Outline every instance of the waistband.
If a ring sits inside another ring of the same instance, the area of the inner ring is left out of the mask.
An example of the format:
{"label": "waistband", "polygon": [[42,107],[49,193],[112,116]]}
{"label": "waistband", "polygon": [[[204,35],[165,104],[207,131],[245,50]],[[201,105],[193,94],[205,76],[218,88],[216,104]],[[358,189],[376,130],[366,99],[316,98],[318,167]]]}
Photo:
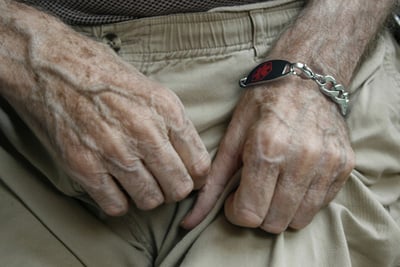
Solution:
{"label": "waistband", "polygon": [[145,18],[111,24],[88,27],[74,27],[77,31],[96,39],[113,45],[116,51],[122,56],[126,55],[133,61],[144,61],[149,60],[154,61],[175,58],[189,57],[215,54],[255,47],[257,53],[262,53],[263,47],[279,34],[287,24],[291,22],[304,4],[303,0],[279,0],[227,8],[220,8],[205,12],[173,15]]}

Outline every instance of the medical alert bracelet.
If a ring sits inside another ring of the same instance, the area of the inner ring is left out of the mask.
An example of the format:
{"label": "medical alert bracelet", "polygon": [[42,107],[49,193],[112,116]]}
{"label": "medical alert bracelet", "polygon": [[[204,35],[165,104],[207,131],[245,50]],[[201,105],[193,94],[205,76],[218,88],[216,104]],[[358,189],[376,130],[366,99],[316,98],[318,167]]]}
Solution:
{"label": "medical alert bracelet", "polygon": [[316,82],[319,87],[321,92],[328,97],[339,106],[343,116],[346,116],[348,112],[349,98],[349,94],[341,84],[337,83],[335,79],[331,76],[327,75],[326,76],[314,73],[306,64],[300,63],[293,63],[283,60],[270,60],[262,63],[252,70],[247,77],[240,79],[240,86],[244,88],[250,86],[274,80],[285,77],[289,75],[295,75],[305,79],[310,79]]}

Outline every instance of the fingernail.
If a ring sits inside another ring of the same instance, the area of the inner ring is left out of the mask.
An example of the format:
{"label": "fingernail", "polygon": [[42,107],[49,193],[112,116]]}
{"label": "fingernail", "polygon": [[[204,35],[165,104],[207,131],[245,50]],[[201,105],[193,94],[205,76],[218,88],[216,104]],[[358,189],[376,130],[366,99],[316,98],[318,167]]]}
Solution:
{"label": "fingernail", "polygon": [[187,215],[185,217],[180,223],[180,226],[183,228],[188,230],[188,228],[186,224],[187,220],[187,216],[188,217],[191,215],[192,211],[189,211]]}

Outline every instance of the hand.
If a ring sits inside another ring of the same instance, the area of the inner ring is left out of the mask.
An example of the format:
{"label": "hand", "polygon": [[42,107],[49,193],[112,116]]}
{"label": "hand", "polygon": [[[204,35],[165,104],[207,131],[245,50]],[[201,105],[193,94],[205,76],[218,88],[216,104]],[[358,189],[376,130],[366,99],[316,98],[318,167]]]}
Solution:
{"label": "hand", "polygon": [[[111,215],[120,215],[127,211],[128,204],[126,192],[140,209],[152,209],[165,202],[172,202],[182,200],[195,188],[201,186],[204,182],[203,177],[208,173],[210,162],[208,153],[193,125],[186,115],[183,106],[177,96],[169,90],[145,77],[134,68],[124,62],[109,48],[81,36],[54,21],[53,25],[47,29],[53,33],[34,32],[31,28],[24,28],[23,35],[10,29],[2,32],[7,37],[3,43],[3,50],[14,51],[21,47],[21,53],[0,53],[8,68],[1,68],[1,85],[12,90],[4,93],[9,100],[52,153],[59,161],[64,170],[86,190],[105,212]],[[29,40],[20,40],[30,35]],[[38,27],[44,27],[37,21]],[[25,45],[30,49],[22,49]]]}
{"label": "hand", "polygon": [[237,107],[211,169],[207,182],[199,194],[198,199],[191,213],[183,220],[182,227],[193,228],[208,214],[231,177],[243,165],[240,186],[225,200],[225,214],[228,220],[237,225],[254,228],[259,227],[267,232],[279,233],[290,227],[298,229],[307,225],[321,208],[332,200],[345,182],[354,165],[354,154],[350,145],[345,123],[334,103],[321,94],[314,82],[302,80],[296,76],[253,88],[247,89]]}

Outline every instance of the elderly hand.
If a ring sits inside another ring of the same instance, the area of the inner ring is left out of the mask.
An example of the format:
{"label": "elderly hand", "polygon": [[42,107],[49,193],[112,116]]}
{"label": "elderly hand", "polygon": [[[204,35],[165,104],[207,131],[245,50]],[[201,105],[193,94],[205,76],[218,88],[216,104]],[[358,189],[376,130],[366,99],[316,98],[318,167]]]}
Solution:
{"label": "elderly hand", "polygon": [[259,227],[267,232],[280,233],[289,226],[298,229],[307,225],[319,209],[331,201],[347,179],[354,165],[354,155],[350,145],[345,123],[337,107],[321,93],[314,82],[303,80],[297,77],[291,77],[246,90],[236,109],[226,134],[221,144],[206,184],[201,191],[192,212],[185,218],[182,227],[191,228],[198,224],[210,211],[229,180],[243,165],[240,184],[225,202],[225,213],[228,220],[237,225],[254,228]]}
{"label": "elderly hand", "polygon": [[[240,185],[225,202],[225,215],[232,223],[247,227],[259,227],[270,233],[280,233],[288,227],[298,229],[307,225],[320,208],[332,200],[345,182],[355,164],[355,160],[344,121],[337,106],[322,94],[314,82],[292,77],[247,90],[237,107],[227,132],[221,144],[206,184],[203,188],[193,209],[182,222],[183,227],[192,228],[202,221],[214,205],[228,181],[243,165]],[[392,0],[377,1],[371,0],[320,0],[318,1],[306,1],[304,8],[296,19],[279,37],[271,48],[269,55],[269,59],[282,59],[292,62],[304,62],[319,73],[332,75],[339,82],[345,86],[349,85],[358,64],[369,43],[373,40],[394,4]]]}
{"label": "elderly hand", "polygon": [[195,188],[203,184],[202,178],[208,173],[210,162],[209,155],[193,125],[186,115],[181,102],[173,92],[150,80],[122,60],[109,48],[79,35],[52,18],[21,5],[13,4],[11,14],[16,14],[17,19],[4,21],[0,25],[2,44],[1,48],[4,53],[0,53],[2,65],[8,68],[0,68],[2,88],[11,88],[2,92],[57,159],[65,171],[84,188],[107,214],[116,215],[126,212],[128,205],[126,193],[131,197],[140,209],[152,209],[165,202],[172,202],[182,200]]}
{"label": "elderly hand", "polygon": [[38,64],[40,79],[37,91],[32,93],[31,98],[35,103],[31,112],[42,119],[41,123],[50,143],[50,147],[69,175],[79,183],[108,214],[113,215],[122,214],[127,208],[124,189],[140,209],[152,209],[165,202],[175,202],[183,199],[196,187],[202,186],[202,178],[207,174],[210,162],[209,156],[191,121],[187,118],[182,105],[174,93],[160,85],[150,81],[113,57],[96,53],[96,59],[87,58],[83,55],[72,55],[62,59],[56,66]]}

